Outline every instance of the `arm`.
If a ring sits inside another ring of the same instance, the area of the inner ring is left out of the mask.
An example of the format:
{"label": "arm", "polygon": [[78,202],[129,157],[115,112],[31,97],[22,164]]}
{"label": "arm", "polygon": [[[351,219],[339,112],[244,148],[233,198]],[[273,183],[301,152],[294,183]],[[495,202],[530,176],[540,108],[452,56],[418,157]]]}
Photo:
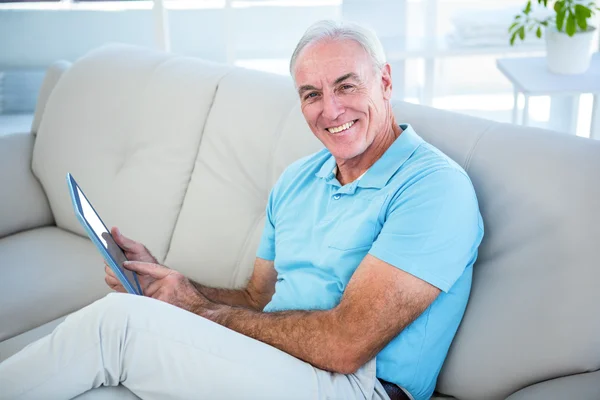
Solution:
{"label": "arm", "polygon": [[252,275],[246,287],[239,289],[231,289],[213,288],[202,285],[190,279],[190,281],[197,290],[208,299],[213,302],[218,304],[241,307],[257,311],[261,311],[271,299],[275,291],[275,285],[277,278],[277,273],[274,267],[273,261],[265,260],[261,258],[256,258]]}
{"label": "arm", "polygon": [[15,133],[17,134],[0,135],[0,189],[0,228],[0,238],[17,232],[38,227],[53,224],[53,217],[45,193],[31,170],[32,152],[35,137],[30,133]]}
{"label": "arm", "polygon": [[196,310],[198,314],[245,335],[249,336],[278,348],[319,368],[345,374],[354,372],[372,358],[390,341],[421,314],[435,299],[440,292],[437,288],[403,271],[372,256],[368,255],[362,262],[351,279],[339,305],[332,310],[324,311],[292,311],[272,313],[263,313],[220,305],[206,305]]}

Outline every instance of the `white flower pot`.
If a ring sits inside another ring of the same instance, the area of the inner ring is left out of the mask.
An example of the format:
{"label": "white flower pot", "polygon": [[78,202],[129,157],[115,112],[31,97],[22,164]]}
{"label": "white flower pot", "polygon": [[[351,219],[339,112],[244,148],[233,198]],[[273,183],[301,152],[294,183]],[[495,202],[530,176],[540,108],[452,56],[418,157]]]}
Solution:
{"label": "white flower pot", "polygon": [[573,37],[569,37],[566,33],[553,29],[546,29],[547,61],[548,69],[552,72],[558,74],[580,74],[585,72],[590,66],[592,51],[592,42],[596,28],[590,26],[587,32],[577,32]]}

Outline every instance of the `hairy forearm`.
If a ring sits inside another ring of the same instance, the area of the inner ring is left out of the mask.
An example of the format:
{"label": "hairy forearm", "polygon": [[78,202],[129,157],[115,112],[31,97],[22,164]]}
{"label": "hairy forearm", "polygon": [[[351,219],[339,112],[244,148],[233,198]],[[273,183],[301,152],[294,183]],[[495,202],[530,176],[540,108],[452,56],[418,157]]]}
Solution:
{"label": "hairy forearm", "polygon": [[266,313],[221,305],[216,305],[208,310],[204,310],[199,314],[213,321],[231,329],[277,348],[316,367],[326,370],[342,373],[353,373],[360,366],[356,365],[356,359],[351,336],[341,327],[334,310],[322,311],[290,311]]}
{"label": "hairy forearm", "polygon": [[259,311],[263,309],[256,303],[249,294],[246,289],[234,289],[214,288],[203,285],[192,280],[190,280],[191,282],[198,291],[208,299],[217,304],[240,307]]}

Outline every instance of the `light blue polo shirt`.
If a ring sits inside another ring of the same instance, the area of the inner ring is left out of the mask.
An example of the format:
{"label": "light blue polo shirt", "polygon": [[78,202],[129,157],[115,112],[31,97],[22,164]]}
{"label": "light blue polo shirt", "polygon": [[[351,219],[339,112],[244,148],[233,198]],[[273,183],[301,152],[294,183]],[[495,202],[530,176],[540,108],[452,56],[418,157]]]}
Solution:
{"label": "light blue polo shirt", "polygon": [[337,180],[334,171],[336,164],[334,157],[325,149],[295,162],[285,170],[271,192],[266,211],[266,222],[257,257],[273,261],[278,274],[275,295],[263,311],[330,309],[338,305],[350,278],[365,256],[370,254],[437,287],[442,291],[436,300],[377,355],[377,377],[402,386],[417,400],[429,399],[434,390],[438,375],[450,345],[465,311],[471,287],[472,269],[483,234],[483,224],[471,180],[460,166],[417,135],[410,125],[400,125],[403,132],[376,163],[358,180],[343,186]]}

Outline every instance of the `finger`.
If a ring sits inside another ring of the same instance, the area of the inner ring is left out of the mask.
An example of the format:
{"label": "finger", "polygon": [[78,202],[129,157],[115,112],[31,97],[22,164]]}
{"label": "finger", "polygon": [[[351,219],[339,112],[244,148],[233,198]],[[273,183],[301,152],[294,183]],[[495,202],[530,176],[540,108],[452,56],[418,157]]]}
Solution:
{"label": "finger", "polygon": [[158,264],[150,263],[135,261],[127,261],[122,264],[127,269],[139,273],[139,274],[148,275],[156,279],[162,279],[168,275],[173,271]]}
{"label": "finger", "polygon": [[115,291],[120,292],[125,292],[125,290],[118,280],[113,280],[111,277],[107,276],[105,277],[105,281],[110,288]]}
{"label": "finger", "polygon": [[120,281],[116,278],[106,275],[105,278],[105,282],[110,286],[116,286],[121,285]]}
{"label": "finger", "polygon": [[105,271],[106,275],[110,276],[116,279],[116,276],[113,270],[105,263]]}
{"label": "finger", "polygon": [[112,236],[115,241],[123,250],[136,253],[139,252],[141,244],[135,241],[124,236],[116,226],[111,229]]}

